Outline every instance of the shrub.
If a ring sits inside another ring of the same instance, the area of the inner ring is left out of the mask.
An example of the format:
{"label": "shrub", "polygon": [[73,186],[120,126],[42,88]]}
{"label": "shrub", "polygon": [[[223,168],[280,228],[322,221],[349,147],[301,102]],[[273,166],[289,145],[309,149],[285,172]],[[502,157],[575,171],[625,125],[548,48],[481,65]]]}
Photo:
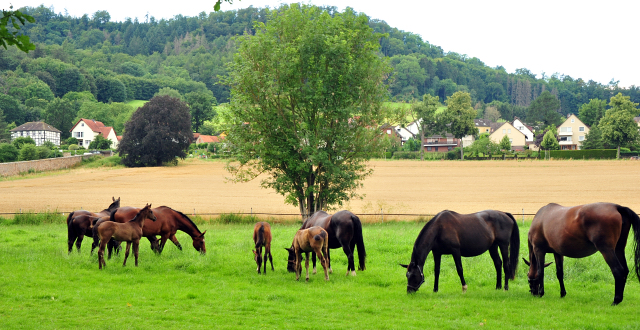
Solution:
{"label": "shrub", "polygon": [[20,150],[20,152],[18,158],[19,161],[27,161],[34,160],[38,159],[38,152],[36,147],[35,144],[24,144]]}
{"label": "shrub", "polygon": [[16,161],[19,155],[19,151],[18,150],[13,144],[3,143],[1,144],[0,145],[0,162],[12,162]]}
{"label": "shrub", "polygon": [[51,151],[52,150],[45,146],[38,146],[40,147],[36,147],[37,159],[44,159],[49,158]]}
{"label": "shrub", "polygon": [[68,150],[73,151],[80,149],[78,148],[80,147],[76,144],[71,144],[68,146]]}
{"label": "shrub", "polygon": [[561,159],[616,159],[617,149],[589,149],[587,150],[550,150],[550,158]]}
{"label": "shrub", "polygon": [[30,144],[34,146],[35,148],[35,142],[32,138],[27,136],[28,137],[18,137],[12,141],[12,144],[18,149],[22,149],[22,147],[26,144]]}

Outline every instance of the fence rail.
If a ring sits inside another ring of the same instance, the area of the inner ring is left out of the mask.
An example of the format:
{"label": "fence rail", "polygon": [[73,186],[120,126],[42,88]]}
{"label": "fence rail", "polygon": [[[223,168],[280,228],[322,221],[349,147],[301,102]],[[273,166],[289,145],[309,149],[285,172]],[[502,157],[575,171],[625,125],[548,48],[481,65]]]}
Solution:
{"label": "fence rail", "polygon": [[[194,216],[215,216],[231,214],[238,215],[256,215],[279,216],[301,216],[301,213],[278,213],[256,212],[224,212],[202,213],[193,212],[187,214]],[[413,213],[358,213],[355,215],[362,216],[402,216],[425,217],[432,217],[437,214]],[[8,212],[0,213],[0,215],[12,215],[28,213],[33,214],[59,214],[64,215],[78,210],[67,212],[63,211],[43,212],[32,212],[28,211],[22,212]],[[531,214],[518,212],[508,212],[516,216],[535,216],[535,214]]]}

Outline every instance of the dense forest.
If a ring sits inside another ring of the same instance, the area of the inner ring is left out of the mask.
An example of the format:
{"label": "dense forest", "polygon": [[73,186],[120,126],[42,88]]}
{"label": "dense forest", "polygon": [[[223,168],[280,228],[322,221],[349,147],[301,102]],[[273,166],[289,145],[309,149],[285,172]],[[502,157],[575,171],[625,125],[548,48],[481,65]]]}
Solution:
{"label": "dense forest", "polygon": [[[4,117],[0,119],[0,131],[27,121],[43,119],[57,127],[68,137],[68,130],[77,118],[90,116],[116,128],[118,135],[134,109],[123,103],[130,100],[150,100],[160,89],[177,91],[182,95],[201,93],[215,97],[214,104],[228,102],[229,90],[218,82],[226,74],[225,63],[229,62],[235,51],[234,36],[253,32],[253,21],[266,21],[270,9],[251,7],[239,10],[202,13],[194,17],[176,16],[169,20],[145,16],[144,21],[128,19],[122,22],[112,22],[107,10],[77,17],[56,13],[52,7],[20,8],[23,13],[33,16],[37,22],[23,26],[24,31],[36,45],[35,51],[24,53],[14,47],[0,48],[0,104]],[[548,91],[560,101],[559,114],[578,113],[580,107],[593,99],[607,100],[619,93],[630,97],[633,102],[640,102],[640,87],[621,88],[613,81],[607,84],[558,74],[539,77],[524,68],[508,74],[503,67],[488,67],[478,58],[446,51],[425,41],[418,35],[391,27],[383,21],[371,19],[369,23],[375,32],[385,34],[380,39],[381,55],[388,58],[395,71],[389,79],[389,100],[411,102],[422,98],[422,94],[436,95],[442,101],[457,91],[469,92],[480,117],[489,104],[504,119],[527,118],[529,105],[543,92]],[[331,13],[336,11],[336,7],[326,7]]]}

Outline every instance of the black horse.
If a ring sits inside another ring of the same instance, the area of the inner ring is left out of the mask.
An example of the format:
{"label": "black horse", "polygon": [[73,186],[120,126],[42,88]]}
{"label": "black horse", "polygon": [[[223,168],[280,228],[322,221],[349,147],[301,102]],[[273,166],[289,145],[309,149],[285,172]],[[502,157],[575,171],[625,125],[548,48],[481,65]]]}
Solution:
{"label": "black horse", "polygon": [[[357,245],[359,264],[358,270],[366,270],[365,263],[366,253],[362,233],[362,226],[359,218],[350,211],[344,210],[338,212],[333,215],[330,215],[323,211],[319,211],[315,213],[307,219],[305,221],[300,229],[306,229],[315,226],[321,227],[326,230],[329,236],[329,249],[342,248],[348,259],[348,263],[347,276],[350,273],[355,276],[354,253],[355,248]],[[289,272],[295,272],[294,263],[296,258],[292,248],[285,248],[289,253],[287,268]],[[316,254],[312,252],[313,273],[316,273]],[[329,271],[332,272],[329,255],[326,256],[329,261]]]}
{"label": "black horse", "polygon": [[[496,289],[501,289],[501,269],[503,265],[505,276],[504,290],[508,290],[508,279],[514,279],[518,263],[518,257],[520,245],[519,231],[516,221],[510,213],[491,210],[487,210],[471,214],[462,215],[452,211],[445,210],[439,213],[423,227],[415,242],[410,264],[401,266],[408,269],[406,275],[408,280],[407,293],[416,292],[424,282],[423,268],[429,252],[433,251],[434,263],[434,292],[438,292],[438,285],[441,261],[441,255],[446,254],[452,254],[464,293],[468,289],[463,274],[461,257],[471,257],[480,255],[489,250],[497,273]],[[504,263],[500,258],[498,250],[500,250]]]}

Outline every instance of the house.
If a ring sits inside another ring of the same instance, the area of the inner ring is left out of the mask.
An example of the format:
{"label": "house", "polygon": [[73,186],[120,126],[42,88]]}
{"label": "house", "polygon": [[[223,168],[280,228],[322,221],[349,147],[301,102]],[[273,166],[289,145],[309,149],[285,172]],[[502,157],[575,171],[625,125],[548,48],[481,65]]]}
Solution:
{"label": "house", "polygon": [[43,122],[28,122],[17,127],[11,130],[11,139],[13,140],[19,137],[31,137],[35,142],[37,146],[41,146],[44,142],[49,141],[58,147],[60,144],[60,135],[61,131],[50,125]]}
{"label": "house", "polygon": [[533,132],[533,128],[524,124],[518,117],[515,117],[513,122],[512,125],[514,127],[523,133],[526,137],[526,142],[529,143],[533,142],[535,140],[535,136]]}
{"label": "house", "polygon": [[509,140],[511,144],[511,149],[520,151],[524,150],[524,146],[526,145],[526,137],[524,133],[517,129],[509,122],[505,122],[488,137],[493,142],[499,144],[504,137],[504,136],[508,136]]}
{"label": "house", "polygon": [[566,121],[557,128],[560,146],[561,150],[580,150],[586,135],[589,131],[589,127],[582,122],[574,114],[568,114]]}
{"label": "house", "polygon": [[195,142],[196,144],[205,143],[214,143],[221,142],[222,139],[224,139],[217,136],[213,136],[198,134],[198,136]]}
{"label": "house", "polygon": [[474,123],[476,128],[477,128],[479,133],[477,134],[487,133],[491,133],[491,126],[492,122],[490,120],[484,119],[474,119]]}
{"label": "house", "polygon": [[411,138],[415,138],[415,135],[408,130],[407,128],[400,126],[396,126],[395,129],[396,134],[401,137],[401,144],[404,145],[404,144],[407,140]]}
{"label": "house", "polygon": [[425,152],[446,152],[450,151],[459,146],[461,141],[453,136],[451,133],[446,133],[443,135],[436,135],[430,136],[425,138],[424,144]]}
{"label": "house", "polygon": [[399,134],[396,131],[395,127],[388,123],[385,123],[378,128],[382,132],[383,136],[387,136],[399,142],[402,144],[401,138]]}
{"label": "house", "polygon": [[87,119],[81,118],[72,128],[70,131],[72,136],[78,140],[78,145],[88,149],[90,144],[95,138],[96,136],[101,135],[112,142],[111,148],[117,148],[119,141],[113,127],[106,127],[102,122],[91,119]]}

